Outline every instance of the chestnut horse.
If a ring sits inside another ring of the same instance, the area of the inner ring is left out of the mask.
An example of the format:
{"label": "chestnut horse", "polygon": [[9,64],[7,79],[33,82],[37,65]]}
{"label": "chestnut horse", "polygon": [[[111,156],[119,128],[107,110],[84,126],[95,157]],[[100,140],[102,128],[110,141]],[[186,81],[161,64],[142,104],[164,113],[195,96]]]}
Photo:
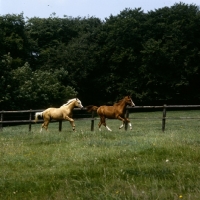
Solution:
{"label": "chestnut horse", "polygon": [[123,98],[123,99],[116,103],[112,106],[106,106],[104,105],[99,107],[91,105],[87,106],[86,108],[88,112],[96,111],[100,118],[100,121],[98,125],[99,126],[99,130],[101,130],[101,128],[100,128],[102,124],[108,129],[106,130],[112,131],[106,124],[106,118],[111,119],[118,119],[122,121],[123,122],[121,126],[118,128],[120,129],[125,125],[123,124],[128,123],[130,127],[131,130],[132,128],[132,126],[129,119],[125,117],[125,112],[127,104],[128,105],[134,107],[132,106],[136,106],[135,105],[132,100],[130,96],[127,96]]}
{"label": "chestnut horse", "polygon": [[50,121],[50,120],[54,119],[55,120],[68,120],[70,123],[73,129],[74,130],[75,130],[75,126],[74,121],[72,118],[72,111],[75,106],[81,108],[83,108],[81,101],[77,98],[72,99],[68,100],[68,102],[60,107],[61,108],[52,108],[52,107],[47,109],[42,112],[36,112],[35,115],[35,122],[37,122],[38,118],[38,116],[43,117],[44,121],[44,123],[42,125],[40,132],[42,132],[42,128],[48,129],[48,125]]}

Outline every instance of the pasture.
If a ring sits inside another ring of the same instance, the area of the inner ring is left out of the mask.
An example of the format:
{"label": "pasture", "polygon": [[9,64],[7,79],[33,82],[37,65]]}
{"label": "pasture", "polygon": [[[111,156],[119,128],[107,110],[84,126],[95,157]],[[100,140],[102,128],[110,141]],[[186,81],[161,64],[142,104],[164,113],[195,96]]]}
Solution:
{"label": "pasture", "polygon": [[[83,200],[119,200],[123,199],[132,200],[152,200],[159,199],[163,200],[180,199],[195,200],[200,199],[200,119],[187,119],[183,120],[177,119],[167,119],[165,133],[161,129],[161,119],[139,119],[142,118],[151,118],[162,117],[162,112],[157,111],[155,112],[139,112],[130,114],[130,118],[134,117],[135,119],[131,119],[133,130],[117,129],[121,123],[119,120],[108,120],[107,124],[112,129],[112,133],[102,127],[101,133],[98,129],[98,120],[95,120],[95,131],[90,131],[90,120],[75,120],[76,128],[76,132],[72,131],[69,122],[63,122],[63,127],[62,132],[58,132],[58,123],[50,123],[48,132],[44,131],[40,133],[41,124],[36,124],[32,126],[32,132],[28,131],[27,125],[8,127],[4,128],[0,135],[0,199],[11,200],[9,199],[54,200],[66,200],[64,199],[74,200],[78,199]],[[167,111],[167,117],[196,117],[200,118],[200,111],[196,110],[192,111]]]}

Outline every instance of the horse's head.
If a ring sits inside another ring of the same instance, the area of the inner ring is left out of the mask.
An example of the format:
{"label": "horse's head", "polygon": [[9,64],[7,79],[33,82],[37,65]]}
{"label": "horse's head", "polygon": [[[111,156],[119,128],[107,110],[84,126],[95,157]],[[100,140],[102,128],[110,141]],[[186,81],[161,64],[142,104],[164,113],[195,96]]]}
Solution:
{"label": "horse's head", "polygon": [[82,103],[81,102],[78,98],[74,98],[74,99],[67,100],[69,101],[67,103],[62,105],[61,107],[67,106],[71,106],[70,105],[74,107],[77,107],[82,109],[83,107]]}
{"label": "horse's head", "polygon": [[134,107],[135,105],[130,96],[126,96],[125,98],[127,106],[128,105]]}
{"label": "horse's head", "polygon": [[81,102],[77,97],[75,101],[75,106],[81,108],[82,110],[83,106]]}

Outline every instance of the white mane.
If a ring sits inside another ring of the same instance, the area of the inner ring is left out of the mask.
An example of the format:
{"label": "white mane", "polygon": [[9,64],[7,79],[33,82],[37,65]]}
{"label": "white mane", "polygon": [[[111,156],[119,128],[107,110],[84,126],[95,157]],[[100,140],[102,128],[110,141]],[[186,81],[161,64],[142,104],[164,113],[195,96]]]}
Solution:
{"label": "white mane", "polygon": [[68,99],[67,103],[63,104],[61,107],[69,105],[70,103],[76,100],[77,101],[81,101],[77,98],[74,98],[69,100]]}

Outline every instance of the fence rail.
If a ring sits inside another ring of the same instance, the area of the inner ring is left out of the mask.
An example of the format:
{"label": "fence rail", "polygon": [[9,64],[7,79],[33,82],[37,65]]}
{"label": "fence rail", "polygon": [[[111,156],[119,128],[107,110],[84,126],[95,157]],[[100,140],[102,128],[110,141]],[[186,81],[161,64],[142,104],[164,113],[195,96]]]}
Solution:
{"label": "fence rail", "polygon": [[[42,109],[34,110],[30,109],[30,110],[9,111],[0,111],[0,131],[4,130],[3,129],[3,124],[12,124],[17,123],[28,124],[29,126],[29,131],[31,131],[31,125],[35,123],[35,120],[31,118],[33,113],[44,111]],[[130,117],[129,116],[130,111],[137,109],[162,109],[162,116],[160,117],[156,117],[150,119],[160,119],[162,120],[162,130],[164,133],[166,124],[166,119],[200,119],[200,118],[188,117],[183,117],[175,118],[171,117],[171,118],[166,117],[167,109],[168,108],[200,108],[200,105],[164,105],[162,106],[139,106],[131,107],[127,106],[126,111],[126,117]],[[17,113],[29,113],[29,119],[23,120],[4,120],[4,114],[14,114]],[[94,117],[94,112],[92,112],[91,117],[83,118],[77,118],[80,120],[91,120],[91,131],[95,130],[94,129],[94,121],[99,118]],[[62,121],[59,121],[59,131],[63,130],[62,129]],[[74,108],[74,110],[85,110],[87,109]],[[144,117],[146,118],[132,118],[135,119],[149,119],[149,118]],[[125,124],[125,130],[127,130],[127,124]],[[43,120],[38,120],[38,122],[43,122]],[[54,121],[56,120],[51,120]]]}

